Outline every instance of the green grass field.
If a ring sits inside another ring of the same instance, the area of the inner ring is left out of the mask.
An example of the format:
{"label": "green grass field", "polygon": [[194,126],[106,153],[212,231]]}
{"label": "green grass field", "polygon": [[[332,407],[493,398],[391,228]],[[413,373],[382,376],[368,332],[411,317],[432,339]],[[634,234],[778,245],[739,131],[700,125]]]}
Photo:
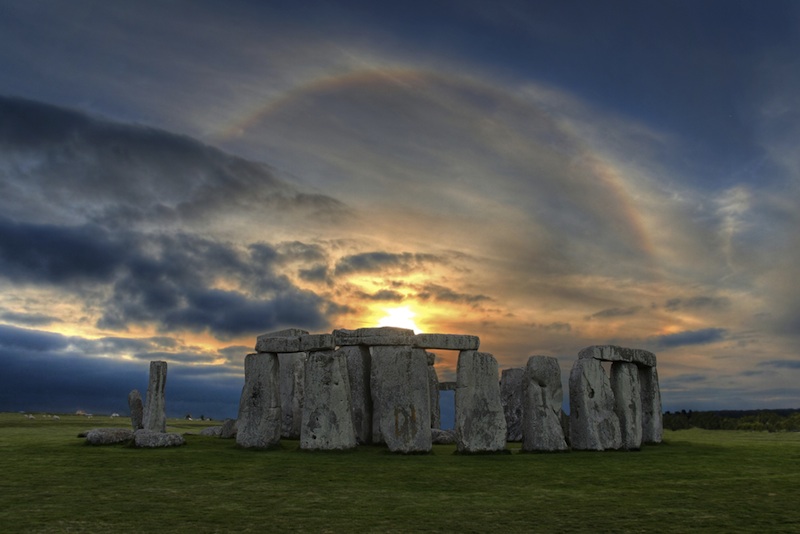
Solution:
{"label": "green grass field", "polygon": [[[800,433],[756,433],[690,430],[665,433],[665,443],[635,452],[575,452],[555,454],[520,454],[515,443],[511,455],[465,456],[453,454],[454,446],[435,446],[431,455],[400,456],[379,447],[364,447],[345,453],[300,452],[298,442],[284,441],[280,449],[268,451],[239,450],[232,441],[187,434],[187,446],[172,449],[142,450],[121,446],[92,447],[77,437],[78,432],[100,426],[126,426],[127,418],[63,416],[60,421],[5,413],[0,415],[0,529],[4,532],[432,532],[800,532]],[[209,423],[170,420],[170,431],[196,433]]]}

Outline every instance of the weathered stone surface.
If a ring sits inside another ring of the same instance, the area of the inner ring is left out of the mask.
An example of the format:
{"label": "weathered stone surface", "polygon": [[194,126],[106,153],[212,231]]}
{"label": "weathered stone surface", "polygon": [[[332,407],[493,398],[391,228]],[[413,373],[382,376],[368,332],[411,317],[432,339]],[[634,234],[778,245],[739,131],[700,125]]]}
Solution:
{"label": "weathered stone surface", "polygon": [[663,431],[663,419],[660,390],[658,376],[656,367],[638,367],[641,396],[642,416],[642,443],[661,443]]}
{"label": "weathered stone surface", "polygon": [[515,442],[522,441],[523,387],[523,377],[526,371],[521,368],[510,368],[502,371],[500,380],[501,400],[507,427],[506,440]]}
{"label": "weathered stone surface", "polygon": [[391,451],[405,453],[430,452],[431,445],[430,411],[428,389],[428,370],[426,351],[408,346],[373,346],[371,350],[372,361],[371,370],[371,387],[373,403],[373,443],[385,442]]}
{"label": "weathered stone surface", "polygon": [[306,380],[305,384],[306,396],[304,403],[300,443],[301,450],[340,450],[354,448],[357,444],[353,421],[346,356],[331,350],[313,352],[308,357],[306,363]]}
{"label": "weathered stone surface", "polygon": [[591,358],[579,358],[574,363],[570,374],[569,385],[570,411],[570,443],[572,448],[578,450],[596,450],[617,449],[621,448],[621,433],[619,420],[614,410],[614,398],[609,379],[599,360]]}
{"label": "weathered stone surface", "polygon": [[523,440],[522,451],[563,451],[568,449],[562,425],[562,404],[563,392],[561,382],[561,371],[557,358],[542,356],[530,356],[524,371],[523,386],[523,419],[522,428]]}
{"label": "weathered stone surface", "polygon": [[245,359],[245,382],[240,399],[238,415],[238,428],[236,438],[237,445],[247,448],[267,448],[275,445],[280,441],[281,421],[280,390],[279,385],[279,362],[277,354],[271,353],[248,354]]}
{"label": "weathered stone surface", "polygon": [[637,367],[634,363],[622,362],[618,361],[613,363],[611,367],[611,385],[615,401],[615,412],[619,420],[621,433],[621,448],[628,450],[639,450],[642,442],[642,419],[641,396],[639,381],[639,375]]}
{"label": "weathered stone surface", "polygon": [[455,392],[455,433],[458,452],[469,453],[501,452],[505,450],[506,438],[506,423],[501,401],[497,362],[491,354],[469,350],[460,352],[457,367],[457,386]]}
{"label": "weathered stone surface", "polygon": [[300,439],[302,416],[302,408],[304,399],[305,381],[305,365],[307,353],[301,352],[299,353],[282,353],[278,355],[280,368],[280,387],[282,419],[281,424],[281,436],[290,439]]}
{"label": "weathered stone surface", "polygon": [[335,341],[332,334],[315,334],[311,335],[300,336],[300,350],[305,352],[324,351],[333,350],[335,347]]}
{"label": "weathered stone surface", "polygon": [[221,426],[219,437],[223,439],[232,439],[236,438],[238,429],[238,421],[235,419],[226,419]]}
{"label": "weathered stone surface", "polygon": [[455,432],[451,430],[444,430],[437,428],[432,428],[431,432],[433,444],[439,444],[446,445],[455,443]]}
{"label": "weathered stone surface", "polygon": [[134,389],[129,393],[128,398],[132,429],[137,430],[143,428],[143,404],[139,390]]}
{"label": "weathered stone surface", "polygon": [[439,400],[439,386],[437,373],[435,367],[435,354],[426,352],[428,367],[428,390],[430,398],[429,402],[431,417],[431,428],[439,429],[441,425],[441,420]]}
{"label": "weathered stone surface", "polygon": [[180,446],[185,445],[185,439],[180,434],[174,433],[153,432],[145,429],[140,429],[134,433],[134,443],[136,447],[143,448],[154,448]]}
{"label": "weathered stone surface", "polygon": [[651,352],[640,349],[633,349],[610,345],[603,346],[591,346],[583,349],[579,352],[578,359],[584,359],[589,358],[604,361],[614,362],[619,361],[633,363],[643,366],[652,367],[656,367],[656,356]]}
{"label": "weathered stone surface", "polygon": [[346,359],[348,372],[348,379],[350,386],[353,423],[355,431],[357,442],[363,444],[372,443],[372,397],[370,383],[371,358],[369,348],[364,346],[344,346],[336,350],[342,357]]}
{"label": "weathered stone surface", "polygon": [[165,386],[167,375],[167,362],[163,361],[150,361],[149,380],[146,403],[144,407],[143,424],[144,429],[154,432],[166,432],[165,392]]}
{"label": "weathered stone surface", "polygon": [[127,442],[133,439],[133,430],[126,428],[97,428],[88,431],[85,435],[87,443],[94,445],[109,445]]}
{"label": "weathered stone surface", "polygon": [[478,336],[448,334],[428,333],[423,333],[414,335],[413,346],[418,348],[448,350],[478,350],[480,343]]}
{"label": "weathered stone surface", "polygon": [[414,330],[394,327],[377,327],[375,328],[363,328],[354,330],[338,329],[333,331],[334,341],[338,347],[346,346],[362,345],[367,346],[382,346],[411,345],[414,343]]}
{"label": "weathered stone surface", "polygon": [[[285,352],[299,352],[299,337],[310,333],[305,330],[293,328],[277,331],[268,333],[258,336],[255,347],[255,352],[274,352],[278,353]],[[287,338],[294,339],[297,344],[297,350],[294,349],[290,350],[266,350],[273,347],[268,346],[274,338]]]}
{"label": "weathered stone surface", "polygon": [[217,437],[217,438],[221,436],[222,429],[222,425],[213,426],[207,427],[201,430],[200,435],[210,437]]}

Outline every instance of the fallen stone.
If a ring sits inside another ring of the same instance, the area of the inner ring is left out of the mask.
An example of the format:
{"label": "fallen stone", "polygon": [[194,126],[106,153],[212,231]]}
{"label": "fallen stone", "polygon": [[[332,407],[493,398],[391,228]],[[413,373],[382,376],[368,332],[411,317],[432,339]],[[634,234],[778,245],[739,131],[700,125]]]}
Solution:
{"label": "fallen stone", "polygon": [[643,366],[652,367],[656,367],[656,356],[651,352],[640,349],[633,349],[610,345],[603,346],[591,346],[583,349],[579,352],[578,359],[585,359],[589,358],[603,361],[614,362],[619,361],[633,363]]}
{"label": "fallen stone", "polygon": [[520,368],[511,368],[502,370],[500,384],[501,400],[507,427],[506,440],[509,442],[517,442],[522,441],[523,386],[523,378],[526,370]]}
{"label": "fallen stone", "polygon": [[431,417],[430,428],[440,428],[441,424],[440,420],[441,420],[439,397],[439,386],[437,373],[435,367],[435,354],[426,352],[428,367],[428,390],[430,398],[429,402]]}
{"label": "fallen stone", "polygon": [[372,397],[370,385],[371,358],[369,348],[364,346],[343,346],[336,351],[346,360],[350,387],[353,424],[356,436],[357,442],[361,444],[367,444],[372,442],[372,420],[373,416],[372,405]]}
{"label": "fallen stone", "polygon": [[457,386],[455,392],[455,431],[457,450],[462,453],[481,453],[505,451],[507,427],[501,401],[497,362],[491,354],[470,350],[460,352],[457,367]]}
{"label": "fallen stone", "polygon": [[636,364],[618,361],[613,363],[611,367],[611,385],[615,401],[615,412],[619,420],[621,433],[621,448],[628,450],[637,450],[641,448],[642,438],[642,420],[641,397],[639,382],[639,374]]}
{"label": "fallen stone", "polygon": [[447,350],[478,350],[480,342],[478,336],[447,334],[425,333],[414,335],[413,346],[417,348]]}
{"label": "fallen stone", "polygon": [[545,356],[530,356],[524,371],[523,384],[523,409],[522,430],[523,438],[522,451],[540,451],[551,452],[568,450],[562,425],[562,404],[563,392],[561,382],[561,370],[557,359]]}
{"label": "fallen stone", "polygon": [[236,440],[237,445],[246,448],[269,448],[279,443],[281,430],[281,414],[279,380],[279,362],[277,354],[271,353],[248,354],[245,359],[245,381],[240,399],[237,421],[238,425]]}
{"label": "fallen stone", "polygon": [[621,445],[621,431],[618,417],[614,411],[615,405],[613,392],[608,377],[599,360],[591,358],[579,358],[574,362],[569,380],[570,418],[570,443],[572,448],[578,450],[598,450],[619,449]]}
{"label": "fallen stone", "polygon": [[86,442],[92,445],[109,445],[128,442],[133,438],[133,430],[126,428],[96,428],[86,432]]}
{"label": "fallen stone", "polygon": [[300,448],[306,450],[344,450],[354,448],[357,444],[353,422],[350,391],[346,358],[341,354],[330,350],[311,352],[306,362],[306,380],[305,385],[306,397],[303,408],[303,416],[300,441]]}
{"label": "fallen stone", "polygon": [[444,430],[437,428],[431,428],[432,444],[450,445],[455,443],[455,435],[454,431],[450,430]]}
{"label": "fallen stone", "polygon": [[656,367],[638,367],[641,396],[642,418],[642,443],[661,443],[663,431],[663,420],[660,390],[658,376]]}
{"label": "fallen stone", "polygon": [[385,442],[391,452],[410,453],[430,452],[431,445],[430,411],[428,389],[428,369],[426,352],[421,349],[414,349],[410,346],[373,346],[371,350],[372,361],[371,372],[371,388],[373,404],[373,443]]}
{"label": "fallen stone", "polygon": [[307,353],[299,352],[297,353],[284,353],[278,354],[280,371],[280,385],[281,411],[282,415],[281,422],[281,436],[288,439],[299,439],[300,437],[305,386],[305,365]]}
{"label": "fallen stone", "polygon": [[222,425],[215,425],[217,426],[212,426],[202,429],[200,433],[201,436],[213,437],[220,438],[222,431]]}
{"label": "fallen stone", "polygon": [[128,398],[129,409],[130,411],[131,423],[133,431],[143,428],[143,404],[139,390],[134,389],[129,393]]}
{"label": "fallen stone", "polygon": [[414,330],[394,327],[377,327],[375,328],[363,328],[354,330],[338,329],[333,331],[334,341],[335,345],[340,347],[360,345],[367,346],[402,346],[406,345],[411,346],[414,342]]}
{"label": "fallen stone", "polygon": [[147,400],[144,407],[143,424],[143,429],[155,432],[165,432],[166,428],[165,396],[164,394],[167,375],[167,362],[163,361],[150,361],[149,381],[147,393]]}
{"label": "fallen stone", "polygon": [[[294,328],[292,328],[263,334],[257,337],[255,348],[255,352],[274,352],[278,353],[283,352],[298,352],[295,350],[267,350],[266,348],[268,343],[275,338],[291,338],[296,340],[301,336],[310,334],[305,330]],[[297,341],[298,345],[299,347],[299,341]]]}
{"label": "fallen stone", "polygon": [[223,421],[221,428],[219,437],[223,439],[232,439],[236,438],[238,429],[238,421],[235,419],[230,419],[230,418]]}
{"label": "fallen stone", "polygon": [[145,429],[140,429],[134,433],[134,443],[137,448],[155,448],[181,446],[185,444],[185,439],[180,434],[174,433],[153,432]]}

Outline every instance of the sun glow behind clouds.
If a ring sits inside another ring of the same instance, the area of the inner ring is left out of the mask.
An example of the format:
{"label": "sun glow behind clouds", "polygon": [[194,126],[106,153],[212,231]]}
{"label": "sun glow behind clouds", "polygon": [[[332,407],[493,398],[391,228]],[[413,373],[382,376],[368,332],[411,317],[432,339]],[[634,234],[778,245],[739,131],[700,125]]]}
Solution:
{"label": "sun glow behind clouds", "polygon": [[421,332],[420,328],[414,323],[413,318],[417,315],[407,306],[404,307],[390,308],[385,309],[386,315],[379,320],[377,326],[382,327],[388,326],[412,329],[416,335]]}

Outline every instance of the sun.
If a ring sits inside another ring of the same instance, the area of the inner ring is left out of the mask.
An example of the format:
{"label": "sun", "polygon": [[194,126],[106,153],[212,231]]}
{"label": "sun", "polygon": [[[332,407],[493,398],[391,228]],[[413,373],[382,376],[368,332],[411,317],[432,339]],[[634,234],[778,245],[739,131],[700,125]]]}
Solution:
{"label": "sun", "polygon": [[389,308],[385,309],[386,315],[379,320],[377,326],[381,327],[386,326],[405,328],[413,330],[415,334],[422,332],[412,319],[417,315],[408,307]]}

